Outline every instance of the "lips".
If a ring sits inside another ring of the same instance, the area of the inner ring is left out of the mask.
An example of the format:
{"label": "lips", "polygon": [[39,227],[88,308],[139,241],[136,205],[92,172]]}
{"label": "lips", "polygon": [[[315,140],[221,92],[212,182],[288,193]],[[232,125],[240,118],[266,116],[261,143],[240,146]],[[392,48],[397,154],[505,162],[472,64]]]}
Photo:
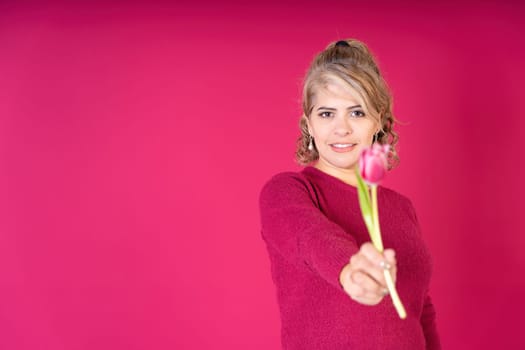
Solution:
{"label": "lips", "polygon": [[329,145],[337,148],[345,148],[350,147],[355,145],[356,144],[348,143],[333,143],[335,144],[331,144]]}
{"label": "lips", "polygon": [[355,148],[356,144],[350,143],[333,143],[335,144],[330,144],[331,149],[334,151],[339,153],[346,152],[353,150]]}

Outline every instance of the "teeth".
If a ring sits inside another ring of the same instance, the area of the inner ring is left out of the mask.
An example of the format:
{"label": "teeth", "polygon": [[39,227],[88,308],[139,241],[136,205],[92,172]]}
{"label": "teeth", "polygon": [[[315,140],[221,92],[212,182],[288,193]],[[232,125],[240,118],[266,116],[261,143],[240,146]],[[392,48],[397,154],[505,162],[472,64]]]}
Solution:
{"label": "teeth", "polygon": [[354,145],[356,144],[333,144],[334,147],[339,148],[344,148],[349,147]]}

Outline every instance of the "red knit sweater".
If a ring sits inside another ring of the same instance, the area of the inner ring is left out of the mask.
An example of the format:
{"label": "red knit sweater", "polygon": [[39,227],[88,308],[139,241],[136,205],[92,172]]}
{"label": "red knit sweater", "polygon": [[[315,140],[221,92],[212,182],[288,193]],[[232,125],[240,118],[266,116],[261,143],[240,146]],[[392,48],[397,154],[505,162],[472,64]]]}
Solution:
{"label": "red knit sweater", "polygon": [[385,297],[378,305],[368,306],[357,303],[344,292],[339,282],[340,271],[362,244],[370,240],[360,212],[356,188],[311,166],[299,172],[288,172],[277,174],[265,184],[260,195],[262,235],[268,249],[281,317],[281,341],[284,349],[318,350],[359,349],[403,350],[420,349],[441,349],[435,322],[435,313],[428,291],[432,268],[430,255],[421,237],[420,229],[414,209],[409,199],[380,185],[378,191],[379,214],[384,246],[395,250],[397,262],[397,289],[407,312],[407,317],[404,321],[399,318],[389,297]]}

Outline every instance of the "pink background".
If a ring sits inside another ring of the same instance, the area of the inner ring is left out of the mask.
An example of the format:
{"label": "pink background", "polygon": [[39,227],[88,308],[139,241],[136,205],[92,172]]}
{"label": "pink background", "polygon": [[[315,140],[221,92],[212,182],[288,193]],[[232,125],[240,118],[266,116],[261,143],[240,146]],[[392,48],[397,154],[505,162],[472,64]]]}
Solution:
{"label": "pink background", "polygon": [[409,196],[415,205],[435,266],[432,289],[444,349],[471,349],[522,348],[525,343],[523,324],[525,286],[523,248],[525,244],[523,166],[525,50],[525,7],[517,2],[457,2],[423,5],[416,1],[402,5],[368,5],[338,2],[250,5],[239,2],[218,4],[195,1],[177,5],[117,2],[82,5],[1,2],[0,14],[0,349],[279,349],[279,317],[266,249],[259,233],[258,194],[263,183],[276,172],[300,168],[293,163],[294,142],[298,134],[300,81],[311,59],[331,41],[350,36],[365,41],[375,53],[394,94],[396,116],[406,124],[399,127],[401,165],[389,175],[385,185]]}

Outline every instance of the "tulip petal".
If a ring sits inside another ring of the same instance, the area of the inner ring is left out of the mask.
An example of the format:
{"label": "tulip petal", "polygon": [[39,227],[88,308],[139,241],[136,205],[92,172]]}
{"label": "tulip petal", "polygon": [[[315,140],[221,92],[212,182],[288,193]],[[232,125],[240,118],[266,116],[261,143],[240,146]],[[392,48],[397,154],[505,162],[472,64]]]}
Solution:
{"label": "tulip petal", "polygon": [[390,148],[390,145],[383,145],[375,144],[370,148],[363,149],[359,159],[359,165],[360,173],[365,183],[371,186],[374,185],[378,185],[383,179],[385,177],[388,166],[387,153]]}

